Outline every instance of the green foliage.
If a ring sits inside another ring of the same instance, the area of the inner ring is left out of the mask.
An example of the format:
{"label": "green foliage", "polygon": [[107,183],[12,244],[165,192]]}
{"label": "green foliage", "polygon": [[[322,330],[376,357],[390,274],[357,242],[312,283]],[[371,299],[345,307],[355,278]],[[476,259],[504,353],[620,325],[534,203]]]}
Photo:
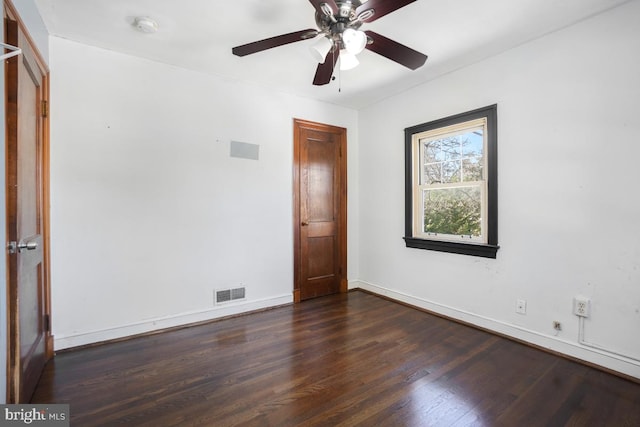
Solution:
{"label": "green foliage", "polygon": [[424,199],[424,231],[428,233],[480,236],[481,232],[481,193],[479,187],[465,187],[460,188],[425,190]]}

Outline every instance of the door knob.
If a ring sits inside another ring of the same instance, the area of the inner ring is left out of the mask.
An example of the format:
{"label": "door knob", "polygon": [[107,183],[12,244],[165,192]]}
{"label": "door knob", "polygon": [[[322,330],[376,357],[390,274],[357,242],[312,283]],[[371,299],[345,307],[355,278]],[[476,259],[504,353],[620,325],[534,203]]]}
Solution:
{"label": "door knob", "polygon": [[21,252],[24,250],[33,250],[37,249],[38,245],[39,244],[35,241],[24,243],[26,242],[19,242],[17,246],[19,252]]}
{"label": "door knob", "polygon": [[7,243],[7,249],[10,254],[14,254],[19,253],[25,250],[33,250],[37,249],[38,245],[37,241],[31,241],[27,243],[23,241],[19,242],[11,241]]}
{"label": "door knob", "polygon": [[309,224],[308,222],[304,221],[300,224],[303,226],[308,226]]}

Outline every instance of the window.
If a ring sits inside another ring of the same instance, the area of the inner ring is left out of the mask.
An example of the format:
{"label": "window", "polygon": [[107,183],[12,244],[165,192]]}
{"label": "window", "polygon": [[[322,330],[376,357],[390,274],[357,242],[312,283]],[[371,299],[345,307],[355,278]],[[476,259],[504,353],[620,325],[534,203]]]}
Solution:
{"label": "window", "polygon": [[495,258],[498,247],[497,236],[497,105],[480,109],[405,129],[405,242],[408,247]]}

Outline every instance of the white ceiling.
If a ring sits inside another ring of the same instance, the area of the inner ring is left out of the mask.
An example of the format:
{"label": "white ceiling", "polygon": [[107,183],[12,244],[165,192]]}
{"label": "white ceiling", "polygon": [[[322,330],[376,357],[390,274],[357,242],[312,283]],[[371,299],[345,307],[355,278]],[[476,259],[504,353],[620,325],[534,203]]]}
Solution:
{"label": "white ceiling", "polygon": [[[231,79],[248,81],[298,95],[354,108],[361,108],[451,71],[478,61],[554,31],[631,0],[419,0],[362,27],[376,32],[428,55],[425,66],[413,71],[367,50],[359,55],[360,65],[356,69],[342,72],[334,82],[320,87],[311,85],[317,64],[307,51],[313,40],[302,41],[244,57],[235,57],[231,52],[232,47],[261,39],[308,28],[315,28],[314,8],[307,0],[87,0],[36,0],[49,34],[87,44],[130,54]],[[159,31],[154,34],[143,34],[133,28],[132,23],[135,16],[149,16],[159,23]]]}

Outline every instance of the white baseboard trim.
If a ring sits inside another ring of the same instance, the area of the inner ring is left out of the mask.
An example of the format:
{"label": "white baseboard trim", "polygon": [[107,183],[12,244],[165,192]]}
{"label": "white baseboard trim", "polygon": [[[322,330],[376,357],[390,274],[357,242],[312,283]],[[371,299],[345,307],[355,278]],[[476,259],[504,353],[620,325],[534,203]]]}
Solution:
{"label": "white baseboard trim", "polygon": [[362,289],[372,293],[427,310],[435,313],[486,329],[560,353],[636,378],[640,379],[640,364],[631,360],[581,345],[577,342],[569,341],[484,316],[462,310],[456,308],[363,281],[359,280],[349,281],[349,289]]}
{"label": "white baseboard trim", "polygon": [[227,316],[239,314],[281,305],[293,303],[293,295],[283,295],[257,300],[231,302],[208,309],[161,317],[99,330],[66,335],[57,334],[54,329],[54,350],[60,350],[106,341],[132,336],[149,332],[211,320]]}

